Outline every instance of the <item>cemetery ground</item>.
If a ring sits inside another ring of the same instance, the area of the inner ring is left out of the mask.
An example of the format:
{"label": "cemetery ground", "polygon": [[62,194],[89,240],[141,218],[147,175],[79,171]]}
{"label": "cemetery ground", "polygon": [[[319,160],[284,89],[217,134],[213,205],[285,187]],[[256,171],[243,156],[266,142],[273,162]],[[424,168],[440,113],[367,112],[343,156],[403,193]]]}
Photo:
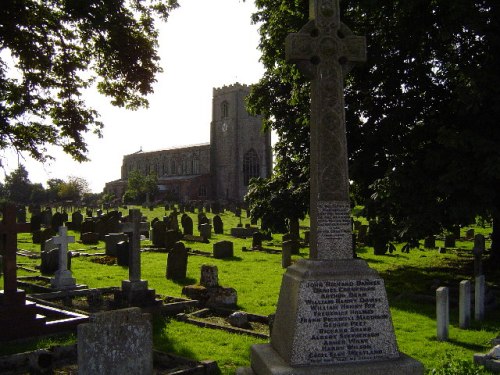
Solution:
{"label": "cemetery ground", "polygon": [[[472,320],[471,329],[460,329],[458,322],[458,287],[461,280],[473,280],[474,260],[472,253],[473,240],[465,240],[465,231],[470,228],[462,228],[460,240],[456,242],[456,247],[442,253],[437,250],[444,245],[442,239],[438,236],[435,249],[425,249],[421,240],[419,249],[413,249],[408,253],[401,252],[402,244],[397,244],[395,252],[377,256],[373,254],[373,248],[366,246],[357,246],[357,255],[380,273],[385,282],[398,344],[401,351],[422,362],[429,373],[434,369],[441,369],[451,362],[457,363],[463,361],[472,362],[473,353],[485,353],[491,349],[491,340],[500,335],[500,308],[487,312],[485,320],[481,322]],[[199,251],[199,255],[189,255],[187,277],[179,281],[168,280],[165,276],[167,253],[152,250],[150,240],[141,241],[142,278],[161,296],[184,297],[181,293],[182,287],[199,282],[201,264],[212,264],[218,267],[220,285],[236,289],[238,296],[238,309],[254,314],[267,315],[275,312],[283,272],[280,253],[283,235],[274,234],[272,241],[264,240],[263,247],[272,251],[242,251],[242,247],[251,248],[253,238],[241,239],[230,237],[230,228],[236,227],[240,219],[227,210],[220,215],[224,223],[224,234],[213,234],[210,243],[184,241],[186,247]],[[154,317],[154,348],[198,360],[210,359],[217,361],[222,374],[232,374],[238,366],[249,366],[249,349],[251,345],[268,341],[251,336],[231,333],[209,328],[203,328],[171,318]],[[113,262],[95,262],[99,257],[80,257],[72,257],[71,270],[78,283],[87,285],[91,288],[119,287],[122,280],[128,279],[128,269]],[[450,287],[450,328],[448,341],[437,341],[436,336],[435,289],[441,286]],[[0,344],[0,355],[15,353],[56,345],[63,345],[76,342],[75,334],[56,337],[35,339],[16,343]],[[37,268],[41,260],[18,255],[18,277],[41,275]],[[234,242],[234,257],[225,259],[216,259],[205,254],[213,252],[213,244],[221,239]],[[80,234],[70,231],[77,241],[68,245],[71,252],[104,253],[104,242],[94,245],[84,245],[78,241]],[[500,270],[492,270],[485,266],[486,284],[500,301]],[[33,245],[30,234],[18,234],[18,249],[35,253],[40,252],[40,245]],[[163,207],[150,210],[142,209],[142,213],[150,219],[163,217],[166,213]],[[308,257],[308,247],[302,247],[299,255],[293,255],[293,261]],[[491,227],[474,226],[475,233],[491,234]],[[301,222],[301,238],[309,224],[307,220]],[[242,222],[246,224],[251,221],[243,215]],[[190,214],[196,225],[197,221],[196,214]],[[214,214],[207,213],[208,218],[212,218]]]}

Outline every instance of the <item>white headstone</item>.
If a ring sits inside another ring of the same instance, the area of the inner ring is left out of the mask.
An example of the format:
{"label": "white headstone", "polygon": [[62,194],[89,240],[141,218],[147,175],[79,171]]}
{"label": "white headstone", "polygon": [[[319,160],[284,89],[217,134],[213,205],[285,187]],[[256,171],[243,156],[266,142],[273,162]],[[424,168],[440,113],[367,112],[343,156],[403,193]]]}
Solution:
{"label": "white headstone", "polygon": [[55,274],[54,278],[51,278],[51,286],[57,289],[70,289],[76,287],[76,280],[72,276],[72,272],[67,268],[68,246],[69,243],[75,243],[75,236],[67,236],[67,227],[62,226],[59,227],[58,236],[52,238],[52,242],[59,247],[59,267]]}
{"label": "white headstone", "polygon": [[463,329],[467,329],[470,325],[471,315],[471,284],[469,280],[464,280],[460,282],[459,291],[459,327]]}

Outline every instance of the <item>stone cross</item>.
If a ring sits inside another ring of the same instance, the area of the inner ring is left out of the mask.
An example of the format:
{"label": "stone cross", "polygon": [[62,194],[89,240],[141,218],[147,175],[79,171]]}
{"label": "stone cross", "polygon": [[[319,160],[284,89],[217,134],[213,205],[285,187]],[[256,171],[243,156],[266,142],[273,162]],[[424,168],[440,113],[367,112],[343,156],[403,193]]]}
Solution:
{"label": "stone cross", "polygon": [[349,191],[349,184],[343,86],[343,79],[354,63],[366,61],[366,42],[364,37],[352,35],[351,30],[340,21],[339,0],[310,0],[309,22],[297,33],[289,35],[286,39],[286,56],[289,61],[295,63],[301,72],[311,80],[311,119],[310,128],[311,136],[310,187],[311,197],[310,202],[311,236],[310,244],[311,258],[316,260],[353,259]]}
{"label": "stone cross", "polygon": [[3,252],[4,293],[4,297],[7,301],[10,296],[14,295],[17,291],[17,272],[16,263],[17,241],[17,233],[27,233],[31,232],[31,225],[26,223],[20,224],[16,223],[16,207],[13,205],[6,205],[3,210],[3,219],[0,223],[0,248]]}
{"label": "stone cross", "polygon": [[63,271],[67,270],[67,259],[68,247],[69,243],[75,243],[75,236],[67,236],[67,227],[61,226],[59,229],[59,236],[53,237],[53,243],[59,246],[59,270]]}
{"label": "stone cross", "polygon": [[129,215],[131,221],[126,223],[122,224],[121,228],[124,233],[130,234],[130,247],[129,270],[129,281],[132,283],[140,283],[141,281],[140,238],[140,234],[141,230],[149,230],[149,223],[141,223],[141,214],[140,210],[136,209],[131,209]]}
{"label": "stone cross", "polygon": [[61,225],[58,232],[60,235],[52,238],[53,243],[59,247],[59,265],[54,277],[51,281],[51,285],[58,289],[68,288],[72,288],[76,286],[75,280],[72,276],[72,274],[67,265],[68,253],[68,244],[75,242],[75,236],[68,236],[67,231],[67,227]]}

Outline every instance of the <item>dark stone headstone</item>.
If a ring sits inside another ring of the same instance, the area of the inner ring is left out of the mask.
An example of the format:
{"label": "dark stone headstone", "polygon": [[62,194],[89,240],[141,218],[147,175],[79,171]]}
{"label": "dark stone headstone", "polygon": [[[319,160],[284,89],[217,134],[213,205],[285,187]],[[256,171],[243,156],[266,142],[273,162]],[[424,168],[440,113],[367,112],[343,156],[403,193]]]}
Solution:
{"label": "dark stone headstone", "polygon": [[99,240],[99,234],[94,232],[88,232],[84,233],[81,233],[80,240],[83,244],[89,245],[93,245],[98,244]]}
{"label": "dark stone headstone", "polygon": [[173,248],[175,243],[181,239],[181,236],[179,232],[175,230],[167,230],[165,236],[165,245],[164,247],[168,250],[174,249]]}
{"label": "dark stone headstone", "polygon": [[219,215],[215,215],[213,218],[213,223],[214,233],[217,234],[223,234],[223,222],[220,216]]}
{"label": "dark stone headstone", "polygon": [[64,216],[62,213],[58,212],[55,212],[51,219],[51,226],[53,230],[58,231],[60,227],[64,225]]}
{"label": "dark stone headstone", "polygon": [[182,242],[176,242],[173,247],[167,258],[167,263],[166,278],[173,280],[180,280],[185,278],[187,270],[188,254],[187,250]]}
{"label": "dark stone headstone", "polygon": [[456,238],[455,234],[449,234],[445,236],[444,245],[447,248],[454,248],[455,246],[455,242]]}
{"label": "dark stone headstone", "polygon": [[217,266],[213,265],[206,265],[206,264],[201,266],[201,268],[200,285],[208,288],[212,287],[216,287],[219,286],[218,277],[218,270]]}
{"label": "dark stone headstone", "polygon": [[252,248],[255,249],[262,249],[263,234],[262,233],[257,231],[258,232],[254,232],[252,238]]}
{"label": "dark stone headstone", "polygon": [[233,246],[233,242],[229,241],[220,241],[213,244],[213,254],[214,258],[220,259],[229,258],[234,256]]}
{"label": "dark stone headstone", "polygon": [[81,233],[94,232],[95,232],[95,226],[94,222],[92,218],[88,218],[84,221],[82,222],[81,227]]}
{"label": "dark stone headstone", "polygon": [[[51,248],[47,250],[41,252],[41,259],[40,272],[44,275],[53,275],[59,268],[59,248],[54,244],[55,248],[51,246]],[[67,252],[67,269],[70,270],[71,268],[71,252]]]}
{"label": "dark stone headstone", "polygon": [[181,224],[183,228],[183,234],[186,235],[193,235],[193,221],[189,215],[188,217],[187,213],[183,218]]}
{"label": "dark stone headstone", "polygon": [[435,236],[432,235],[427,237],[424,240],[424,247],[426,248],[430,248],[432,249],[436,247],[435,240]]}
{"label": "dark stone headstone", "polygon": [[292,240],[288,240],[290,241],[284,241],[282,244],[282,248],[284,252],[288,252],[293,255],[298,255],[300,252],[300,246],[299,242]]}
{"label": "dark stone headstone", "polygon": [[211,238],[212,227],[210,224],[206,223],[199,225],[200,236],[204,238],[206,240]]}
{"label": "dark stone headstone", "polygon": [[116,244],[117,262],[119,266],[129,267],[130,248],[129,243],[128,241],[121,241]]}
{"label": "dark stone headstone", "polygon": [[161,247],[161,248],[165,247],[166,240],[167,224],[164,222],[159,220],[152,224],[151,240],[154,247]]}
{"label": "dark stone headstone", "polygon": [[128,236],[124,233],[110,233],[106,235],[105,236],[104,240],[105,244],[105,252],[107,256],[112,256],[116,257],[117,255],[117,244],[122,241],[126,241],[128,240]]}
{"label": "dark stone headstone", "polygon": [[22,207],[18,207],[16,214],[18,224],[19,223],[26,223],[27,216],[26,213],[26,209],[23,205]]}
{"label": "dark stone headstone", "polygon": [[80,232],[83,221],[83,216],[81,212],[79,211],[75,211],[72,215],[72,226],[73,230],[78,231]]}

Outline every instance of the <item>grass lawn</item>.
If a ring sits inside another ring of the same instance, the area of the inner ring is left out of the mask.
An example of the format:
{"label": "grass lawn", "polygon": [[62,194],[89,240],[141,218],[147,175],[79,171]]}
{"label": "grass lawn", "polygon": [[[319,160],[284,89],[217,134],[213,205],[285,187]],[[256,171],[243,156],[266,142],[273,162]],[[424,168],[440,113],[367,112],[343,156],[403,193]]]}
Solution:
{"label": "grass lawn", "polygon": [[[500,334],[500,314],[498,310],[488,313],[484,322],[473,322],[471,330],[458,329],[458,285],[461,280],[472,279],[473,270],[472,241],[457,241],[457,247],[461,250],[440,254],[437,250],[423,249],[412,249],[409,254],[399,251],[403,244],[398,244],[395,253],[375,257],[372,247],[364,247],[357,249],[358,256],[379,272],[385,283],[391,309],[393,322],[400,350],[421,361],[429,372],[449,361],[471,360],[474,353],[487,351],[491,348],[490,341]],[[265,315],[275,312],[283,272],[280,255],[257,252],[243,252],[242,247],[251,247],[251,239],[234,239],[229,236],[230,228],[237,225],[240,219],[228,212],[221,215],[224,225],[224,235],[213,235],[210,244],[192,243],[186,242],[186,246],[193,249],[211,252],[213,244],[221,239],[234,241],[234,258],[221,260],[200,256],[189,256],[187,278],[179,282],[174,282],[165,278],[167,253],[143,252],[141,256],[142,264],[142,276],[158,294],[168,296],[181,296],[182,287],[199,281],[201,264],[218,265],[220,285],[236,288],[238,295],[238,307],[248,312]],[[154,319],[154,339],[156,348],[196,359],[213,359],[217,361],[222,374],[232,374],[238,366],[249,366],[249,348],[252,344],[265,342],[256,338],[228,333],[207,328],[201,328],[173,320]],[[78,283],[94,287],[121,286],[121,280],[128,279],[128,269],[114,265],[103,265],[92,262],[88,257],[72,258],[72,272]],[[450,341],[438,342],[436,338],[435,307],[433,297],[437,286],[450,286],[451,305],[450,310]],[[27,345],[15,346],[0,345],[0,354],[47,346],[48,340],[40,340]],[[19,234],[18,248],[39,252],[39,245],[32,245],[30,235]],[[486,267],[487,284],[498,291],[500,270],[494,272]],[[76,243],[70,245],[70,250],[104,251],[104,242],[92,247]],[[281,235],[274,235],[272,241],[263,241],[264,248],[281,249]],[[163,208],[157,208],[153,211],[141,210],[150,220],[154,217],[161,218],[165,213]],[[40,261],[18,256],[18,262],[33,269]],[[293,256],[293,260],[308,257],[308,248],[302,248],[300,255]],[[20,269],[17,275],[37,275]],[[491,228],[478,228],[476,232],[489,233]],[[143,248],[149,247],[152,243],[147,240],[140,243]],[[306,220],[300,223],[303,231],[310,223]],[[191,215],[196,228],[197,215]],[[249,223],[249,219],[243,217],[243,224]],[[74,335],[64,339],[74,341]],[[438,239],[437,246],[443,246],[442,242]],[[69,233],[74,235],[79,239],[79,233]],[[462,228],[463,237],[467,228]]]}

